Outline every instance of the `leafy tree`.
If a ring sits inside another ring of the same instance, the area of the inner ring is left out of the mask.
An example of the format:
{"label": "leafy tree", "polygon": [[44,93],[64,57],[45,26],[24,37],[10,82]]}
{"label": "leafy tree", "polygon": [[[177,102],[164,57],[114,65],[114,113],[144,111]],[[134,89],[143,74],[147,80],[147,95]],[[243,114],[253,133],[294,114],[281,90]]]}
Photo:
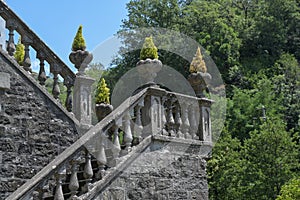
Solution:
{"label": "leafy tree", "polygon": [[82,34],[82,25],[80,25],[74,38],[72,45],[72,51],[83,50],[85,50],[86,46],[84,38]]}
{"label": "leafy tree", "polygon": [[240,153],[241,145],[238,139],[232,138],[230,134],[226,128],[222,134],[219,140],[214,147],[212,153],[212,158],[208,162],[207,169],[208,175],[209,189],[209,193],[210,199],[220,199],[224,200],[231,199],[239,199],[241,195],[241,191],[239,191],[241,176],[243,168],[241,161],[241,157]]}
{"label": "leafy tree", "polygon": [[141,50],[140,55],[140,59],[143,60],[148,59],[146,58],[154,59],[158,59],[157,47],[154,45],[153,40],[151,35],[150,37],[146,37],[145,40],[145,41]]}
{"label": "leafy tree", "polygon": [[275,91],[278,96],[282,96],[283,101],[281,102],[284,107],[284,114],[287,125],[288,130],[293,129],[296,131],[300,131],[300,128],[298,123],[299,119],[300,111],[300,66],[296,59],[293,55],[289,54],[282,54],[278,60],[275,63],[272,69],[267,72],[271,77],[273,82],[275,86]]}
{"label": "leafy tree", "polygon": [[14,56],[19,65],[22,65],[24,60],[25,52],[25,47],[21,42],[21,35],[18,40],[18,42],[16,46],[16,50],[14,54]]}
{"label": "leafy tree", "polygon": [[287,132],[284,124],[281,119],[276,118],[269,119],[260,126],[258,130],[252,131],[250,134],[250,138],[246,140],[242,152],[242,156],[244,159],[245,166],[244,175],[241,176],[242,180],[242,185],[241,189],[243,194],[242,199],[275,199],[279,193],[282,186],[295,175],[294,171],[299,165],[299,160],[297,160],[297,156],[298,152],[295,151],[295,144],[292,140],[291,134]]}
{"label": "leafy tree", "polygon": [[227,120],[228,128],[231,134],[236,137],[242,141],[249,137],[249,132],[257,128],[261,123],[261,117],[263,117],[263,106],[267,107],[266,108],[266,112],[267,117],[277,116],[281,117],[281,112],[283,109],[281,102],[281,99],[276,96],[274,92],[274,87],[272,81],[268,79],[263,73],[255,75],[251,78],[252,89],[241,89],[234,87],[232,99],[228,99],[228,111]]}
{"label": "leafy tree", "polygon": [[299,177],[291,180],[282,187],[281,190],[280,195],[275,199],[278,200],[296,200],[300,199],[300,177]]}
{"label": "leafy tree", "polygon": [[96,100],[95,98],[96,104],[104,103],[108,104],[110,103],[109,98],[110,93],[110,89],[108,88],[104,78],[103,79],[102,77],[98,83],[96,90]]}

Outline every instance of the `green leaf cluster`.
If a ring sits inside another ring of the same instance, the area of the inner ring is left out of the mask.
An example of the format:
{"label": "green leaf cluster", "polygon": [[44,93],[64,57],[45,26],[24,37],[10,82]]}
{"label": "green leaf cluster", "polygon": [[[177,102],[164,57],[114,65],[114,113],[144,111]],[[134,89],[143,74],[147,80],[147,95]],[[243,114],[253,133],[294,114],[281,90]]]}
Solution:
{"label": "green leaf cluster", "polygon": [[154,43],[151,35],[150,37],[146,37],[140,53],[140,59],[143,60],[148,59],[146,58],[154,59],[158,59],[158,55],[157,48]]}
{"label": "green leaf cluster", "polygon": [[72,51],[83,50],[85,50],[86,46],[85,40],[82,33],[82,25],[80,25],[74,38],[72,45]]}
{"label": "green leaf cluster", "polygon": [[280,195],[275,199],[278,200],[296,200],[300,199],[300,177],[299,177],[291,180],[281,188],[281,190]]}
{"label": "green leaf cluster", "polygon": [[18,40],[18,42],[16,46],[16,50],[14,54],[14,56],[19,65],[22,65],[24,60],[25,52],[25,47],[21,42],[21,35]]}
{"label": "green leaf cluster", "polygon": [[109,98],[110,96],[110,89],[108,88],[104,78],[101,78],[98,83],[96,90],[95,97],[95,103],[97,104],[104,103],[109,104],[110,102]]}

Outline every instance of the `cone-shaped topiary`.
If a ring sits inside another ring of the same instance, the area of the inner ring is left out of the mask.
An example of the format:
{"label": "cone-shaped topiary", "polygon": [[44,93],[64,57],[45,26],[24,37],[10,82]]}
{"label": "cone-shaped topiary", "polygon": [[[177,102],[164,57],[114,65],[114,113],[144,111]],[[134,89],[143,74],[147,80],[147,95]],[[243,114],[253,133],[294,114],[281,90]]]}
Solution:
{"label": "cone-shaped topiary", "polygon": [[189,71],[192,73],[203,72],[201,73],[206,73],[207,71],[206,65],[203,59],[201,52],[200,47],[198,47],[197,51],[190,65]]}
{"label": "cone-shaped topiary", "polygon": [[18,42],[16,46],[16,50],[14,54],[14,56],[19,65],[22,65],[24,60],[25,52],[25,47],[21,42],[21,35],[18,40]]}
{"label": "cone-shaped topiary", "polygon": [[110,89],[108,88],[104,78],[101,78],[98,83],[97,85],[95,97],[95,103],[97,104],[104,103],[109,104],[110,102],[109,98],[110,94]]}
{"label": "cone-shaped topiary", "polygon": [[146,58],[154,59],[158,59],[158,56],[157,47],[154,45],[153,40],[151,35],[150,37],[146,37],[142,48],[140,54],[140,59],[143,60],[148,59]]}
{"label": "cone-shaped topiary", "polygon": [[74,38],[72,45],[72,51],[83,50],[85,50],[86,46],[85,41],[82,34],[82,25],[80,25],[78,29],[75,37]]}

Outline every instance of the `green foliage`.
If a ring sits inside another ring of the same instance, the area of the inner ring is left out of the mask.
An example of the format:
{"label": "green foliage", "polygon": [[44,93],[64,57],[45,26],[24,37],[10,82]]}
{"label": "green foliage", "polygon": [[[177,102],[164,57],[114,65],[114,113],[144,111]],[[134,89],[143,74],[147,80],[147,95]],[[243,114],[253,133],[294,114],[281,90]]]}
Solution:
{"label": "green foliage", "polygon": [[154,45],[153,40],[151,35],[150,37],[146,37],[142,48],[140,54],[140,59],[143,60],[148,59],[146,58],[154,59],[158,59],[157,47]]}
{"label": "green foliage", "polygon": [[199,46],[197,49],[197,51],[190,65],[190,69],[188,70],[192,73],[194,73],[201,72],[206,73],[207,70],[206,65],[203,59],[200,48]]}
{"label": "green foliage", "polygon": [[[106,70],[103,74],[111,88],[129,69],[133,68],[140,57],[140,51],[131,51],[133,47],[143,44],[145,34],[155,36],[155,44],[160,44],[158,54],[161,61],[165,64],[174,68],[185,76],[189,75],[189,63],[176,54],[167,51],[169,45],[184,49],[185,53],[192,56],[195,52],[189,52],[184,41],[180,41],[176,35],[160,35],[150,31],[142,31],[139,36],[133,39],[130,30],[142,27],[155,27],[171,29],[188,35],[197,41],[213,59],[219,69],[226,84],[226,90],[228,110],[226,118],[226,126],[223,131],[222,136],[213,149],[213,157],[208,163],[210,194],[211,199],[275,199],[283,185],[294,176],[298,176],[300,155],[295,155],[299,152],[300,110],[300,83],[299,79],[300,41],[299,37],[300,23],[299,1],[293,0],[259,0],[255,1],[239,0],[194,0],[190,1],[174,0],[132,0],[127,4],[128,18],[124,20],[120,34],[125,45],[120,57],[113,62],[116,67]],[[266,109],[266,120],[263,116],[263,105]],[[217,110],[213,115],[219,115]],[[296,146],[292,141],[298,141]],[[217,121],[212,128],[216,128]],[[222,128],[217,126],[217,130]]]}
{"label": "green foliage", "polygon": [[96,104],[105,103],[109,104],[110,103],[109,99],[110,93],[110,89],[108,88],[104,78],[101,78],[99,82],[98,83],[96,90],[95,99]]}
{"label": "green foliage", "polygon": [[281,188],[281,190],[280,195],[275,199],[278,200],[299,200],[300,198],[300,177],[299,177],[291,180]]}
{"label": "green foliage", "polygon": [[272,118],[263,123],[258,129],[250,133],[250,138],[245,141],[242,153],[242,157],[244,158],[245,172],[242,177],[243,185],[244,185],[243,192],[244,197],[248,199],[274,199],[279,194],[281,186],[295,175],[295,170],[299,165],[299,160],[297,160],[297,154],[300,153],[295,151],[295,144],[292,140],[291,133],[287,132],[285,124],[283,123],[281,119]]}
{"label": "green foliage", "polygon": [[72,51],[83,50],[85,50],[86,46],[84,38],[82,34],[82,25],[80,25],[74,38],[72,45]]}
{"label": "green foliage", "polygon": [[24,60],[25,52],[25,47],[21,42],[21,35],[18,40],[18,42],[16,46],[16,50],[14,54],[14,56],[19,65],[22,65]]}

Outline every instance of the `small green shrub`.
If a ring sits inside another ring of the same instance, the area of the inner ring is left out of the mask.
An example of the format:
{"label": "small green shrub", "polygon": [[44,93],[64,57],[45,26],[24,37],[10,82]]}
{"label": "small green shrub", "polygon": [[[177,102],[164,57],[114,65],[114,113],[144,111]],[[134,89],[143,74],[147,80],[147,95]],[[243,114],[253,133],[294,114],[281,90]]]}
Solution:
{"label": "small green shrub", "polygon": [[192,73],[196,73],[199,72],[206,73],[207,71],[206,65],[203,59],[201,52],[200,47],[198,47],[197,51],[190,65],[190,69],[188,70]]}
{"label": "small green shrub", "polygon": [[19,65],[22,65],[24,60],[25,52],[25,47],[21,42],[21,35],[18,40],[18,42],[16,46],[16,50],[14,54],[14,56]]}
{"label": "small green shrub", "polygon": [[150,37],[146,37],[142,48],[140,54],[140,59],[143,60],[148,59],[146,58],[154,59],[158,59],[158,56],[157,47],[154,45],[153,40],[151,35]]}
{"label": "small green shrub", "polygon": [[96,104],[105,103],[109,104],[110,102],[109,98],[110,94],[110,89],[108,88],[104,78],[101,78],[98,83],[97,85],[95,97],[95,102]]}
{"label": "small green shrub", "polygon": [[85,50],[86,46],[84,38],[82,34],[82,25],[80,25],[78,29],[75,37],[74,38],[72,45],[72,51],[83,50]]}

